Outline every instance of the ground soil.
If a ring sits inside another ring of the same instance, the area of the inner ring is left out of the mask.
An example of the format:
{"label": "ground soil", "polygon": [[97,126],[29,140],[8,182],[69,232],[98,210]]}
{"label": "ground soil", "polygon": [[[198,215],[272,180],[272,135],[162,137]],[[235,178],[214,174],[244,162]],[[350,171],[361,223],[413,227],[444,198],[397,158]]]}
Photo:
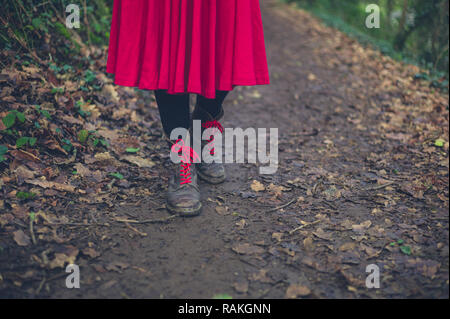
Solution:
{"label": "ground soil", "polygon": [[[193,218],[173,218],[163,223],[101,224],[120,218],[134,220],[163,219],[169,216],[164,207],[166,185],[170,172],[168,158],[161,158],[148,173],[151,178],[136,179],[135,183],[148,190],[147,196],[119,198],[110,205],[73,203],[65,211],[83,216],[92,226],[66,225],[71,234],[71,244],[81,249],[88,244],[95,248],[95,256],[79,256],[77,260],[81,271],[81,289],[66,289],[64,269],[40,272],[45,279],[3,291],[7,297],[94,298],[211,298],[218,294],[227,294],[235,298],[280,298],[293,297],[316,298],[448,298],[448,163],[448,152],[441,161],[432,160],[433,154],[423,151],[423,143],[408,143],[417,137],[406,124],[414,121],[412,109],[395,110],[396,103],[415,109],[416,103],[407,98],[423,85],[416,84],[409,74],[411,67],[393,61],[322,24],[305,12],[273,1],[263,1],[262,9],[271,79],[270,86],[234,89],[225,102],[224,127],[279,128],[279,169],[274,175],[260,175],[255,164],[226,164],[227,182],[219,185],[200,184],[204,206],[201,216]],[[381,289],[366,289],[366,266],[374,264],[380,268]],[[433,187],[418,189],[414,181],[431,178]],[[163,154],[164,145],[156,136],[153,140]],[[405,116],[397,127],[393,120],[399,113]],[[257,191],[255,180],[264,186],[265,190]],[[409,78],[407,85],[397,79]],[[4,278],[9,270],[2,266]],[[21,269],[27,270],[28,259]],[[152,99],[144,93],[142,99]]]}

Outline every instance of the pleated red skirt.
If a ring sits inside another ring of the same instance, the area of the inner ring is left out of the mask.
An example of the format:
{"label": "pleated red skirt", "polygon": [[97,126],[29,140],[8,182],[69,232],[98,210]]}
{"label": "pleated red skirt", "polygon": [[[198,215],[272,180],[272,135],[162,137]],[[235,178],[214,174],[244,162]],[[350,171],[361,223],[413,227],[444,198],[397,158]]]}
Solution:
{"label": "pleated red skirt", "polygon": [[230,91],[236,86],[248,86],[269,84],[269,78],[259,0],[114,0],[113,15],[106,72],[115,74],[115,84],[153,90],[158,89],[166,89],[170,94],[187,93],[195,93],[214,99],[216,90]]}

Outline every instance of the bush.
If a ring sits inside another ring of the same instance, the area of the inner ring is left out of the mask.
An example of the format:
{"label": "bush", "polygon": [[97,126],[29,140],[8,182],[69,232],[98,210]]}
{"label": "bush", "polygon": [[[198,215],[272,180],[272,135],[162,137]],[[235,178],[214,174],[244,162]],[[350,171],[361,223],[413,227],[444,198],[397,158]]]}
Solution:
{"label": "bush", "polygon": [[[401,57],[421,65],[434,72],[444,73],[448,79],[449,57],[448,53],[449,45],[449,0],[380,0],[376,1],[352,0],[286,0],[290,2],[296,2],[303,8],[313,12],[329,24],[355,36],[362,42],[369,42],[375,45],[384,52],[397,58]],[[381,10],[381,29],[369,29],[365,27],[365,20],[368,15],[365,10],[368,4],[377,3]]]}

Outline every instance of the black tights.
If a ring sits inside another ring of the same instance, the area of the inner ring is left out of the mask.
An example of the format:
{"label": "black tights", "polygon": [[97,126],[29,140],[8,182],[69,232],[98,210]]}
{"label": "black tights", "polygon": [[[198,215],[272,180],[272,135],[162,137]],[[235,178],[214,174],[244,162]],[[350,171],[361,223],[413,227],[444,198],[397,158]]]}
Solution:
{"label": "black tights", "polygon": [[[169,137],[173,129],[178,128],[182,128],[189,129],[190,123],[189,94],[180,94],[174,95],[168,94],[166,90],[155,90],[155,96],[160,114],[161,120],[165,134]],[[218,115],[221,111],[223,102],[229,91],[216,91],[216,99],[208,99],[200,95],[197,95],[197,102],[199,106],[214,117]]]}

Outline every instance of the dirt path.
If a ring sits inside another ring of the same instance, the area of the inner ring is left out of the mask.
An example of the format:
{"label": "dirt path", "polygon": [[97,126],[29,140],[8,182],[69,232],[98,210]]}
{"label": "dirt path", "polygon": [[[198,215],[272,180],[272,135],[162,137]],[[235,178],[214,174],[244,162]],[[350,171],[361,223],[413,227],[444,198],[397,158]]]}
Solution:
{"label": "dirt path", "polygon": [[[254,88],[237,88],[226,101],[224,127],[278,127],[280,136],[280,167],[275,175],[260,176],[255,165],[227,165],[228,181],[219,187],[201,184],[204,206],[202,216],[191,219],[176,218],[164,224],[132,224],[128,227],[91,227],[87,232],[87,241],[95,243],[99,257],[80,260],[82,288],[71,290],[64,288],[64,280],[52,280],[49,291],[41,291],[47,297],[166,298],[210,298],[217,294],[227,294],[237,298],[270,298],[301,297],[323,298],[390,297],[448,297],[448,149],[444,152],[416,133],[421,120],[433,117],[421,92],[433,93],[423,84],[415,82],[411,75],[414,71],[359,45],[336,31],[325,27],[304,12],[269,1],[263,1],[263,16],[272,82],[270,86]],[[89,220],[166,218],[168,214],[163,207],[167,177],[167,160],[161,160],[150,172],[153,178],[141,180],[150,193],[145,198],[120,202],[112,207],[92,206],[84,212]],[[366,289],[366,267],[375,263],[381,270],[381,289]],[[260,181],[267,189],[256,193],[250,186],[254,180]],[[272,210],[286,203],[292,203],[285,208]]]}

